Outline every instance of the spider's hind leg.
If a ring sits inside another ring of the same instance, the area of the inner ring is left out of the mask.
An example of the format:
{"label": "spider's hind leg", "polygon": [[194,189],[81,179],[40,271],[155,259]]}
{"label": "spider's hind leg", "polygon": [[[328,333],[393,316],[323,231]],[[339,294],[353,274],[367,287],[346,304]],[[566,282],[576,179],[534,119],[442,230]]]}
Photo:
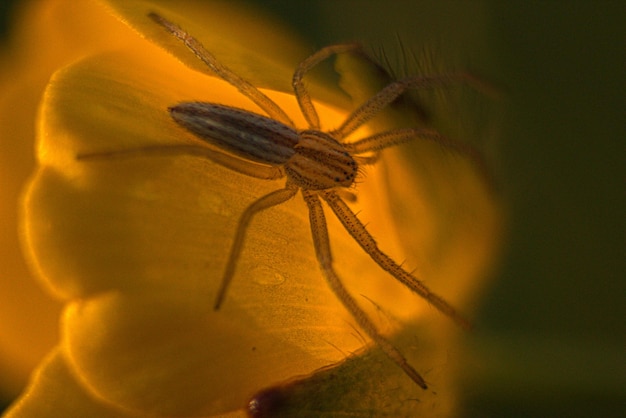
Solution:
{"label": "spider's hind leg", "polygon": [[448,303],[440,296],[434,293],[412,274],[405,270],[390,257],[381,251],[378,247],[377,243],[359,219],[339,197],[336,193],[329,191],[325,191],[321,193],[322,197],[327,203],[348,232],[357,242],[361,247],[379,266],[412,291],[428,301],[431,305],[465,329],[471,329],[471,324]]}
{"label": "spider's hind leg", "polygon": [[303,195],[310,212],[310,222],[314,245],[319,263],[327,282],[334,293],[358,324],[386,355],[398,365],[414,382],[424,389],[427,389],[427,384],[419,373],[410,365],[402,354],[395,346],[379,333],[374,324],[360,307],[344,286],[332,267],[332,259],[327,226],[321,203],[316,194],[303,191]]}
{"label": "spider's hind leg", "polygon": [[358,154],[370,152],[375,152],[373,161],[370,157],[363,157],[371,160],[359,163],[364,164],[371,164],[376,161],[379,151],[418,139],[434,142],[444,148],[469,159],[486,183],[491,187],[495,187],[495,180],[489,166],[480,152],[470,144],[455,140],[447,137],[432,129],[414,128],[397,128],[372,135],[352,143],[348,143],[344,144],[345,149],[352,154]]}

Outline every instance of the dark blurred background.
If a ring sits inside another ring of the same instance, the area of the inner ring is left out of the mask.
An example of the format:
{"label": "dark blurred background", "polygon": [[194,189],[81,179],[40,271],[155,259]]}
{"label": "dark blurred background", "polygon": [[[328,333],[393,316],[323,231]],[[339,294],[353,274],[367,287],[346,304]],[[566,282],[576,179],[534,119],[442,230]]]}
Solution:
{"label": "dark blurred background", "polygon": [[[470,355],[484,363],[482,367],[469,366],[464,381],[464,409],[466,417],[626,417],[626,327],[625,186],[625,118],[626,8],[623,1],[464,1],[372,0],[250,1],[282,19],[315,47],[347,40],[359,40],[375,49],[382,47],[391,54],[401,46],[411,51],[431,42],[442,55],[455,54],[494,79],[506,91],[506,117],[494,155],[510,217],[508,244],[497,276],[486,293],[476,321],[479,330],[466,338]],[[0,0],[0,35],[6,38],[12,1]]]}

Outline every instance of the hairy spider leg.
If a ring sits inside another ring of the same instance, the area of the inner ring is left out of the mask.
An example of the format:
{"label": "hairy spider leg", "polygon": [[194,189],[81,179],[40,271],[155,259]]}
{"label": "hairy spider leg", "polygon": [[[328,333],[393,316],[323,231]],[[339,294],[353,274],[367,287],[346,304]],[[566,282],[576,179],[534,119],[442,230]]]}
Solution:
{"label": "hairy spider leg", "polygon": [[246,231],[249,224],[253,216],[260,212],[283,203],[293,197],[298,191],[297,187],[292,186],[288,183],[286,188],[277,190],[265,195],[258,199],[248,206],[239,219],[234,241],[232,245],[220,287],[218,291],[214,306],[214,310],[219,310],[224,298],[228,287],[231,282],[234,275],[237,260],[242,250]]}
{"label": "hairy spider leg", "polygon": [[362,51],[360,45],[355,43],[350,44],[340,44],[328,46],[323,48],[307,58],[298,65],[294,73],[292,80],[292,86],[300,108],[309,126],[309,129],[320,130],[320,123],[317,111],[312,102],[310,95],[303,82],[303,77],[314,67],[324,60],[335,54],[350,52]]}
{"label": "hairy spider leg", "polygon": [[172,35],[184,43],[185,46],[194,53],[194,55],[207,65],[216,75],[235,87],[243,94],[249,98],[262,109],[272,118],[277,120],[291,127],[295,127],[294,123],[284,111],[276,103],[247,81],[222,64],[196,39],[177,25],[155,13],[151,12],[148,17],[164,28]]}
{"label": "hairy spider leg", "polygon": [[[349,115],[340,127],[330,132],[331,136],[340,141],[377,115],[381,111],[409,89],[418,89],[442,87],[447,87],[454,84],[466,83],[477,90],[493,96],[497,94],[491,86],[471,74],[464,72],[438,76],[416,77],[410,77],[391,83],[369,99]],[[489,186],[495,187],[495,179],[481,153],[474,146],[447,137],[434,130],[419,128],[397,128],[375,134],[351,143],[343,143],[347,151],[356,154],[375,151],[374,157],[366,157],[361,163],[370,164],[377,161],[378,157],[377,153],[382,149],[408,142],[415,139],[424,139],[432,141],[445,148],[468,158]]]}
{"label": "hairy spider leg", "polygon": [[416,128],[398,128],[374,134],[351,143],[343,143],[346,150],[352,154],[358,154],[370,152],[374,152],[373,156],[361,157],[357,158],[360,164],[370,165],[376,162],[379,157],[379,151],[394,146],[409,142],[418,139],[429,140],[443,147],[444,149],[452,151],[469,159],[480,175],[490,187],[495,187],[495,180],[492,173],[482,155],[476,148],[469,144],[454,140],[447,137],[432,129]]}
{"label": "hairy spider leg", "polygon": [[348,232],[368,255],[384,270],[386,271],[412,291],[419,295],[426,300],[438,310],[464,328],[471,329],[470,323],[464,318],[450,305],[441,297],[429,290],[423,283],[410,273],[405,270],[391,258],[380,250],[375,240],[358,218],[355,213],[351,211],[345,202],[333,191],[320,191],[319,194],[327,203]]}
{"label": "hairy spider leg", "polygon": [[431,76],[414,76],[392,82],[374,95],[349,115],[340,127],[330,132],[335,139],[341,140],[357,129],[379,113],[383,109],[392,103],[401,95],[408,90],[413,89],[428,89],[440,87],[448,87],[452,85],[461,84],[465,83],[480,91],[483,91],[483,86],[479,82],[476,77],[466,73],[461,72],[457,73],[446,74]]}
{"label": "hairy spider leg", "polygon": [[[487,163],[482,155],[476,148],[469,144],[449,138],[434,130],[418,128],[397,128],[375,134],[361,139],[352,143],[344,143],[344,146],[348,152],[356,154],[375,151],[375,158],[380,150],[412,141],[418,139],[429,140],[443,147],[444,149],[452,151],[469,159],[474,167],[489,186],[495,187],[495,180],[491,171]],[[368,161],[360,163],[368,164],[371,162]]]}
{"label": "hairy spider leg", "polygon": [[266,180],[274,180],[282,178],[286,175],[280,166],[273,166],[260,164],[234,157],[223,152],[217,151],[202,145],[159,145],[120,150],[90,153],[86,154],[77,154],[76,160],[94,160],[106,158],[119,158],[138,157],[161,156],[191,156],[208,159],[224,167],[251,177]]}
{"label": "hairy spider leg", "polygon": [[409,128],[398,128],[374,134],[370,136],[361,139],[357,141],[343,144],[344,148],[349,152],[355,154],[365,153],[375,151],[380,151],[386,148],[399,145],[413,140],[417,138],[422,139],[431,140],[440,144],[445,143],[446,138],[438,132],[431,129]]}
{"label": "hairy spider leg", "polygon": [[335,272],[332,265],[333,261],[330,246],[326,221],[322,206],[316,193],[302,190],[302,194],[309,209],[310,225],[315,249],[320,266],[328,284],[336,296],[351,314],[358,324],[383,351],[393,361],[416,383],[423,389],[427,389],[427,384],[421,376],[407,361],[400,351],[378,332],[375,326],[343,285],[340,279]]}

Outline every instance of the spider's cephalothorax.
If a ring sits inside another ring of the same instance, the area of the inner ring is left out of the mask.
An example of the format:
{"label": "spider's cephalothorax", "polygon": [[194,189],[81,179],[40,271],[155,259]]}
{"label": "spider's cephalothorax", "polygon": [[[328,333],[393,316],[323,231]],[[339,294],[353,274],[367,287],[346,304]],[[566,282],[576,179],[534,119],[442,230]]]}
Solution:
{"label": "spider's cephalothorax", "polygon": [[295,153],[285,164],[285,170],[289,180],[299,187],[306,190],[317,190],[330,189],[336,187],[350,187],[353,183],[358,170],[357,164],[353,157],[348,153],[343,145],[326,133],[314,130],[300,131],[300,141],[294,146]]}
{"label": "spider's cephalothorax", "polygon": [[287,177],[285,187],[261,197],[249,205],[241,216],[214,306],[216,310],[221,306],[232,278],[243,246],[246,230],[255,214],[291,199],[300,190],[308,208],[313,242],[321,270],[330,288],[364,331],[410,378],[423,388],[427,388],[426,382],[397,349],[384,337],[344,286],[334,269],[325,217],[320,198],[325,201],[349,233],[363,249],[381,268],[461,326],[469,327],[469,323],[442,298],[432,292],[413,275],[380,250],[372,236],[336,190],[353,186],[358,170],[357,160],[372,163],[376,158],[358,157],[362,154],[375,154],[383,149],[416,139],[430,140],[465,155],[481,166],[476,152],[469,146],[447,139],[433,129],[401,128],[385,131],[351,142],[344,142],[345,138],[390,104],[408,89],[435,88],[461,82],[481,88],[480,83],[467,73],[458,73],[405,78],[391,83],[351,113],[341,126],[329,133],[322,132],[316,110],[302,80],[308,71],[322,61],[335,54],[361,51],[356,44],[343,44],[326,47],[304,60],[296,69],[292,82],[296,98],[308,125],[308,129],[298,130],[287,114],[274,102],[255,87],[222,64],[193,37],[175,24],[155,13],[149,13],[149,17],[182,42],[219,77],[231,84],[260,107],[268,116],[261,115],[221,104],[194,101],[179,103],[169,108],[171,117],[180,125],[205,142],[201,144],[142,147],[137,149],[109,151],[78,155],[81,160],[114,156],[189,155],[205,158],[248,176],[270,180]]}

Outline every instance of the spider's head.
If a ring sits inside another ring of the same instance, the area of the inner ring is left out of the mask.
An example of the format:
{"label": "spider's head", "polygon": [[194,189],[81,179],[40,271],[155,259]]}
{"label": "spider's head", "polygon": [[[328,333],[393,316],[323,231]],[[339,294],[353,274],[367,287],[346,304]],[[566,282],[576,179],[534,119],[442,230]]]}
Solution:
{"label": "spider's head", "polygon": [[337,141],[328,134],[314,130],[306,130],[299,133],[300,139],[294,148],[295,153],[285,164],[285,170],[288,177],[293,183],[305,190],[321,190],[339,187],[350,187],[354,181],[358,171],[358,165],[350,153]]}

